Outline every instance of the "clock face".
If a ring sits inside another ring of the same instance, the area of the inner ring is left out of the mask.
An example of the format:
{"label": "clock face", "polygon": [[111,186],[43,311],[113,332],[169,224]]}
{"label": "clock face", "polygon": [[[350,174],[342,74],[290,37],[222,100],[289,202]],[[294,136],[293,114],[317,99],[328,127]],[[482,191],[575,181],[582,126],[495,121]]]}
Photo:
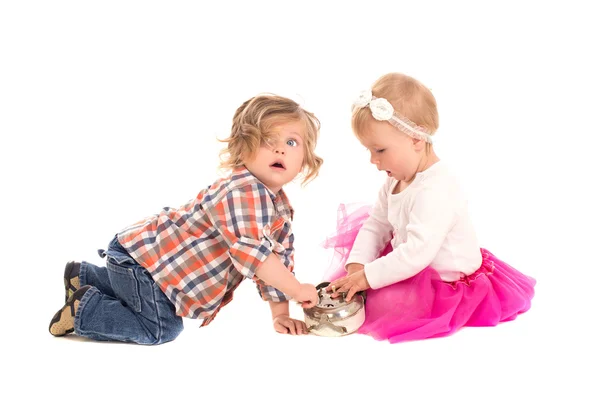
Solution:
{"label": "clock face", "polygon": [[324,289],[319,290],[319,301],[317,307],[326,309],[331,308],[335,308],[344,304],[346,304],[342,295],[336,298],[332,298],[331,295],[334,293],[328,292]]}

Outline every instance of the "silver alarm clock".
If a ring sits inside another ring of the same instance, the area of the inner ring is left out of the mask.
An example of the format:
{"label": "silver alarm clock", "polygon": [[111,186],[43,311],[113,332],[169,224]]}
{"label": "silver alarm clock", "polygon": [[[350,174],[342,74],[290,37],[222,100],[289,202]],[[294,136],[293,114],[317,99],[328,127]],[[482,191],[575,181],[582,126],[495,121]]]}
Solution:
{"label": "silver alarm clock", "polygon": [[364,292],[359,292],[348,302],[345,301],[345,293],[335,298],[330,297],[333,293],[326,291],[327,286],[329,286],[330,282],[323,282],[316,286],[319,297],[319,301],[317,305],[304,311],[305,322],[310,332],[316,335],[329,337],[344,336],[356,332],[365,321],[365,303],[366,297]]}

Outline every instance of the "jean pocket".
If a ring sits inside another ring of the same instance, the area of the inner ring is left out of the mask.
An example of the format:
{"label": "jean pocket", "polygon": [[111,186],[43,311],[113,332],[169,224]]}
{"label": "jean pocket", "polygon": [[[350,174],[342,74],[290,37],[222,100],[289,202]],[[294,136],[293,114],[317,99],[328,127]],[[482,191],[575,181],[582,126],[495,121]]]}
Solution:
{"label": "jean pocket", "polygon": [[113,250],[109,248],[110,249],[106,252],[108,260],[112,261],[112,262],[121,266],[126,266],[124,267],[135,265],[137,264],[135,260],[128,254],[118,251]]}
{"label": "jean pocket", "polygon": [[134,269],[125,264],[118,264],[109,258],[107,265],[108,273],[112,288],[117,298],[124,302],[127,306],[136,312],[141,312],[141,304],[139,290],[139,285]]}

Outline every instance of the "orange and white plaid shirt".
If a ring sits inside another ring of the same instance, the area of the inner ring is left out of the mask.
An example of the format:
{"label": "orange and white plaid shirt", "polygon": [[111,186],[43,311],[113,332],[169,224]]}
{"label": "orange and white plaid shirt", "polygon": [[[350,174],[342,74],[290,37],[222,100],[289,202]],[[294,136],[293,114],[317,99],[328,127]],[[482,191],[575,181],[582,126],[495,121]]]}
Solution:
{"label": "orange and white plaid shirt", "polygon": [[287,301],[291,298],[255,277],[255,272],[271,253],[277,254],[284,265],[293,273],[294,261],[294,237],[291,231],[293,211],[283,190],[275,194],[270,190],[243,166],[233,171],[230,177],[218,180],[207,188],[202,190],[196,197],[177,209],[166,207],[158,214],[151,216],[124,229],[117,235],[120,243],[138,263],[148,270],[158,285],[175,306],[176,314],[184,317],[205,319],[201,326],[208,325],[222,307],[231,301],[233,292],[245,277],[255,281],[261,297],[267,301]]}

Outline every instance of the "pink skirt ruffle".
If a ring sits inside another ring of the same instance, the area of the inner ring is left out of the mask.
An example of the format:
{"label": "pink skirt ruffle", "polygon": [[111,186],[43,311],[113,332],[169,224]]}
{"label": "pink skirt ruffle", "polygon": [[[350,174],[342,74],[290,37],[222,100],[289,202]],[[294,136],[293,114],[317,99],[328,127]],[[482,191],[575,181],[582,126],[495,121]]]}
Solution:
{"label": "pink skirt ruffle", "polygon": [[[512,320],[530,308],[536,282],[533,278],[526,276],[499,259],[486,249],[481,249],[483,261],[481,266],[477,271],[454,282],[442,281],[437,271],[429,266],[409,279],[375,290],[367,290],[367,299],[365,308],[366,320],[357,333],[369,335],[378,340],[388,340],[392,343],[446,336],[465,326],[494,326],[502,322]],[[349,212],[347,205],[341,205],[338,211],[338,220],[337,233],[328,238],[324,244],[324,248],[333,248],[335,252],[331,267],[324,277],[324,281],[332,281],[345,275],[344,267],[357,234],[369,214],[370,206],[360,206]],[[387,255],[391,250],[389,243],[379,256]]]}

